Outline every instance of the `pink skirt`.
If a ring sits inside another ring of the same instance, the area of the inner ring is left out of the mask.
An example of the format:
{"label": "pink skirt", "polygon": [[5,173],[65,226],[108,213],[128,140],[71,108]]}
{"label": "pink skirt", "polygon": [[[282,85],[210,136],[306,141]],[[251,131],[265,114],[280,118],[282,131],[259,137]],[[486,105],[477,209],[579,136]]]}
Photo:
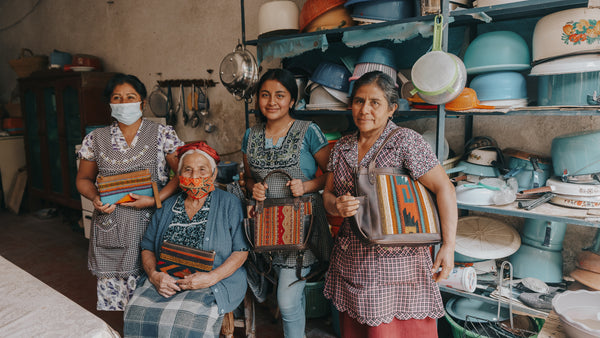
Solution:
{"label": "pink skirt", "polygon": [[346,338],[375,338],[398,337],[438,338],[436,320],[432,318],[400,320],[395,318],[389,323],[383,323],[377,326],[370,326],[365,324],[361,324],[345,312],[339,312],[341,337]]}

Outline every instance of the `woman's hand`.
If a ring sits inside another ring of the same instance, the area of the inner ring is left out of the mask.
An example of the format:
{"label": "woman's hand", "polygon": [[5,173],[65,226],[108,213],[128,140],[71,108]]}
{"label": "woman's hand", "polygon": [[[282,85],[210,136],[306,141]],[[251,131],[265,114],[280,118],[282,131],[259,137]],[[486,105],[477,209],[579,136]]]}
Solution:
{"label": "woman's hand", "polygon": [[335,199],[335,206],[338,212],[339,216],[344,217],[350,217],[356,214],[359,207],[360,203],[356,198],[350,195],[350,193],[346,193],[345,195],[340,196]]}
{"label": "woman's hand", "polygon": [[291,192],[294,197],[299,197],[304,195],[305,191],[303,181],[299,179],[292,179],[286,183],[286,186],[290,187]]}
{"label": "woman's hand", "polygon": [[[447,279],[452,270],[454,266],[454,245],[446,244],[442,244],[438,252],[436,257],[432,268],[433,278],[435,282],[439,282],[444,279]],[[442,271],[438,271],[441,266]]]}
{"label": "woman's hand", "polygon": [[177,283],[182,290],[193,290],[207,288],[217,283],[219,281],[215,279],[217,278],[213,278],[213,274],[205,272],[197,272],[187,276],[182,279],[177,280]]}
{"label": "woman's hand", "polygon": [[128,193],[130,197],[136,201],[121,203],[122,206],[133,207],[139,209],[150,207],[155,207],[156,205],[155,198],[152,196],[140,195],[132,193]]}
{"label": "woman's hand", "polygon": [[268,187],[266,183],[255,183],[252,190],[253,191],[252,195],[254,200],[259,201],[264,201],[266,198],[266,191]]}
{"label": "woman's hand", "polygon": [[176,279],[164,272],[155,271],[148,277],[150,282],[154,285],[158,293],[162,296],[166,298],[173,296],[177,292],[182,290],[178,285]]}
{"label": "woman's hand", "polygon": [[102,213],[110,214],[111,213],[116,209],[116,205],[107,203],[103,204],[101,201],[100,196],[96,196],[93,200],[92,202],[95,209]]}

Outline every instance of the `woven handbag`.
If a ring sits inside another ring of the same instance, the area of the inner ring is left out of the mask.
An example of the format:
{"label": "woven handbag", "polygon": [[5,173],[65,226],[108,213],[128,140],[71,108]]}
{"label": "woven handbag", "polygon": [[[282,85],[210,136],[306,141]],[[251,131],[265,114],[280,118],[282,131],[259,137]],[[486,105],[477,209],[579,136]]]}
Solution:
{"label": "woven handbag", "polygon": [[442,241],[440,222],[435,199],[429,190],[419,182],[415,180],[403,170],[398,168],[375,168],[375,160],[389,139],[401,128],[397,128],[388,135],[373,157],[367,168],[356,168],[354,175],[355,179],[356,197],[360,203],[357,214],[350,218],[351,228],[366,246],[427,246],[436,244]]}
{"label": "woven handbag", "polygon": [[[257,201],[253,200],[248,202],[248,213],[249,217],[244,220],[244,228],[246,236],[254,251],[258,252],[277,251],[293,251],[304,250],[308,248],[308,242],[312,229],[312,204],[310,196],[300,196],[302,197],[280,198],[269,198],[263,201]],[[286,171],[280,170],[274,170],[265,176],[264,181],[270,176],[274,174],[282,174],[286,176],[291,180],[292,178]]]}
{"label": "woven handbag", "polygon": [[151,175],[148,169],[147,169],[124,174],[107,176],[97,176],[97,183],[98,189],[102,203],[118,204],[135,201],[129,195],[129,193],[134,193],[139,195],[152,196],[155,198],[157,207],[160,208],[161,204],[156,183],[151,181]]}
{"label": "woven handbag", "polygon": [[173,276],[181,278],[199,271],[210,272],[213,268],[215,255],[215,251],[208,251],[189,247],[165,241],[162,245],[160,249],[159,259],[157,263],[157,268],[161,271],[169,274]]}

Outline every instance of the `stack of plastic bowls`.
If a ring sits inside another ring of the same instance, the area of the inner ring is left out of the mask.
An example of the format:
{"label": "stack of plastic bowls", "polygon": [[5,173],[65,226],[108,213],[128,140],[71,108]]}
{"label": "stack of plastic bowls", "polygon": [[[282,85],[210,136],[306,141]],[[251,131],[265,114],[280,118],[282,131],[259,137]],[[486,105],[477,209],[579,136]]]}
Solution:
{"label": "stack of plastic bowls", "polygon": [[319,109],[346,110],[348,103],[348,99],[347,95],[349,87],[349,83],[350,73],[345,66],[329,62],[322,62],[317,67],[310,78],[306,88],[306,93],[310,96],[309,103],[306,107],[308,109]]}
{"label": "stack of plastic bowls", "polygon": [[378,23],[380,22],[393,21],[414,16],[414,0],[349,0],[343,5],[351,9],[351,15],[354,20],[362,24]]}
{"label": "stack of plastic bowls", "polygon": [[355,65],[353,74],[349,79],[350,83],[348,95],[350,95],[353,89],[354,82],[366,73],[373,71],[380,71],[391,77],[396,84],[397,72],[397,68],[393,52],[387,48],[379,47],[367,47],[360,55]]}
{"label": "stack of plastic bowls", "polygon": [[494,31],[479,35],[469,45],[464,56],[464,62],[468,75],[479,74],[471,82],[469,87],[475,90],[481,104],[505,108],[527,106],[527,94],[525,77],[519,72],[530,69],[531,56],[529,48],[525,40],[515,32],[509,31]]}

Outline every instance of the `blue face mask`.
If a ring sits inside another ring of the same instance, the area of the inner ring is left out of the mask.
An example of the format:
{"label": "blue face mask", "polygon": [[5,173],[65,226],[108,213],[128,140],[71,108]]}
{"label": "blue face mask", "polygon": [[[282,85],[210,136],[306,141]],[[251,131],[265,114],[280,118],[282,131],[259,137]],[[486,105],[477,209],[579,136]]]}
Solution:
{"label": "blue face mask", "polygon": [[132,103],[110,104],[111,110],[111,116],[121,123],[126,125],[130,125],[136,122],[142,115],[141,106],[141,102],[134,102]]}

